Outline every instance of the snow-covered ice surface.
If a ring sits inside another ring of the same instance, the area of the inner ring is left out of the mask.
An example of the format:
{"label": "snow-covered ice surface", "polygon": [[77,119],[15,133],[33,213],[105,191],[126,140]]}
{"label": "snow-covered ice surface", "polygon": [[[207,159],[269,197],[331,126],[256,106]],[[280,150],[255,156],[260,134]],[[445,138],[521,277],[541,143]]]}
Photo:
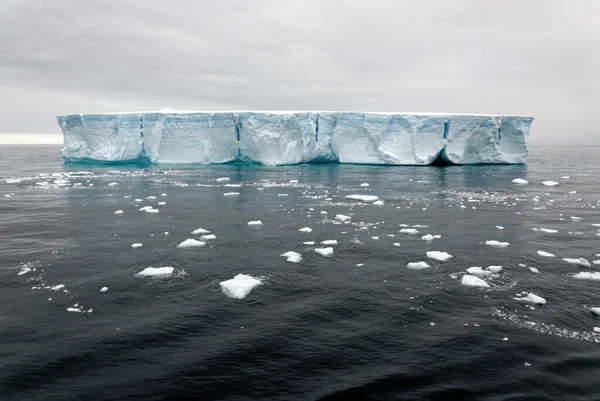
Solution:
{"label": "snow-covered ice surface", "polygon": [[238,299],[242,299],[248,296],[253,289],[262,283],[261,279],[253,277],[249,275],[243,274],[237,274],[234,278],[219,282],[221,289],[225,295],[231,298]]}
{"label": "snow-covered ice surface", "polygon": [[[15,194],[1,199],[0,262],[3,353],[7,375],[0,399],[83,398],[90,387],[96,389],[99,398],[116,398],[96,382],[108,373],[117,398],[143,399],[148,394],[162,395],[163,383],[194,400],[200,387],[206,399],[227,398],[212,390],[220,377],[252,389],[254,398],[327,398],[333,391],[339,398],[361,398],[350,387],[377,397],[381,377],[396,399],[412,398],[403,387],[418,382],[420,397],[446,399],[448,390],[465,389],[466,398],[571,399],[577,387],[577,399],[594,400],[598,394],[594,379],[600,372],[593,358],[600,340],[600,317],[590,309],[599,307],[600,261],[600,167],[594,149],[545,154],[549,147],[533,148],[528,165],[404,167],[319,164],[273,167],[245,163],[197,166],[172,166],[160,164],[87,165],[63,164],[57,146],[44,153],[33,146],[23,150],[19,159],[11,159],[17,148],[0,149],[0,194]],[[263,282],[243,299],[228,299],[219,284],[242,273]],[[148,268],[173,267],[171,274],[143,277],[136,275]],[[355,194],[378,196],[385,204],[345,199]],[[443,261],[427,257],[427,252],[444,251],[454,256]],[[188,239],[205,243],[199,248],[182,249],[177,246]],[[411,378],[397,385],[398,361]],[[59,371],[62,378],[39,380],[40,375]],[[491,240],[510,244],[507,249],[484,245]],[[161,211],[157,215],[138,210],[148,206]],[[525,178],[530,185],[514,185],[514,178]],[[329,258],[314,250],[332,247]],[[23,393],[10,383],[28,383]],[[540,185],[546,180],[561,181],[559,186]],[[546,299],[547,304],[536,303],[533,295]],[[265,224],[251,227],[247,222],[260,220]],[[66,386],[63,377],[78,377]],[[322,120],[318,132],[328,132]],[[240,196],[223,197],[233,190]]]}
{"label": "snow-covered ice surface", "polygon": [[[428,165],[439,159],[454,164],[523,164],[527,162],[532,117],[453,114],[346,112],[179,112],[171,109],[157,112],[145,112],[90,114],[76,114],[56,117],[64,137],[63,157],[67,160],[108,162],[113,161],[148,161],[154,163],[206,164],[239,161],[269,165],[286,165],[311,162],[332,162],[361,164]],[[227,177],[219,177],[216,182],[224,182]]]}

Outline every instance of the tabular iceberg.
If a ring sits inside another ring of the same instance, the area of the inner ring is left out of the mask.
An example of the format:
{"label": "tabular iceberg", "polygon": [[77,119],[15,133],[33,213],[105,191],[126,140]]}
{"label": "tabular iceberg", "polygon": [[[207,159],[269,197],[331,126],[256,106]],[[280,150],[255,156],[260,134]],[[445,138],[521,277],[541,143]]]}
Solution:
{"label": "tabular iceberg", "polygon": [[437,162],[456,164],[523,164],[527,162],[532,117],[455,114],[337,112],[182,112],[167,109],[157,112],[141,112],[102,114],[79,114],[56,117],[64,135],[63,157],[68,161],[109,162],[124,162],[147,161],[154,163],[191,164],[227,163],[236,161],[269,165],[286,165],[316,162],[399,165],[427,165]]}

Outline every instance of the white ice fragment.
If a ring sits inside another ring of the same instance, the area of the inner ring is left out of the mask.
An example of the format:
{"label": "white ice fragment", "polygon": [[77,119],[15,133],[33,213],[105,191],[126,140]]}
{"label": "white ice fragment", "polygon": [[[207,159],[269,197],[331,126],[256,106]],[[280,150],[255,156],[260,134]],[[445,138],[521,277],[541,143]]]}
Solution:
{"label": "white ice fragment", "polygon": [[139,198],[137,198],[133,200],[137,203],[144,201],[142,200],[144,199]]}
{"label": "white ice fragment", "polygon": [[205,246],[205,242],[200,241],[193,239],[187,239],[181,243],[176,247],[181,248],[200,247],[201,247]]}
{"label": "white ice fragment", "polygon": [[315,245],[315,241],[307,241],[302,243],[305,245]]}
{"label": "white ice fragment", "polygon": [[538,249],[537,254],[544,257],[555,257],[555,255],[548,252],[543,251],[539,251]]}
{"label": "white ice fragment", "polygon": [[205,240],[213,240],[217,238],[214,234],[209,234],[205,235],[202,235],[200,238],[200,239]]}
{"label": "white ice fragment", "polygon": [[336,220],[342,221],[343,222],[351,220],[351,217],[346,215],[340,214],[335,214],[337,215],[333,218]]}
{"label": "white ice fragment", "polygon": [[485,270],[480,267],[476,266],[474,266],[467,269],[466,270],[469,274],[478,276],[482,276],[491,275],[492,273],[491,271]]}
{"label": "white ice fragment", "polygon": [[371,238],[374,240],[379,240],[379,236],[372,236]]}
{"label": "white ice fragment", "polygon": [[400,229],[399,232],[402,233],[413,235],[417,234],[420,232],[416,229],[412,228],[402,228],[404,229]]}
{"label": "white ice fragment", "polygon": [[595,281],[600,280],[600,272],[581,272],[574,275],[573,274],[573,278],[577,279],[588,280],[593,280]]}
{"label": "white ice fragment", "polygon": [[12,179],[6,179],[5,181],[10,184],[11,183],[19,183],[23,180],[19,178],[14,178]]}
{"label": "white ice fragment", "polygon": [[253,221],[249,221],[247,224],[250,226],[254,226],[263,225],[262,221],[260,220],[257,220]]}
{"label": "white ice fragment", "polygon": [[328,257],[332,255],[334,250],[333,247],[326,247],[324,248],[315,248],[315,253]]}
{"label": "white ice fragment", "polygon": [[496,240],[486,240],[486,245],[491,246],[497,248],[505,248],[509,246],[509,243],[507,242],[500,242]]}
{"label": "white ice fragment", "polygon": [[540,184],[547,186],[555,186],[559,185],[559,182],[553,181],[544,181]]}
{"label": "white ice fragment", "polygon": [[337,245],[338,243],[338,241],[334,239],[335,240],[325,240],[320,242],[320,244],[325,245]]}
{"label": "white ice fragment", "polygon": [[173,267],[160,267],[156,268],[152,267],[148,267],[135,275],[144,277],[165,276],[170,275],[173,273],[174,269]]}
{"label": "white ice fragment", "polygon": [[379,200],[378,196],[372,195],[367,195],[353,194],[351,195],[347,195],[346,194],[345,199],[352,200],[356,200],[366,202],[373,202]]}
{"label": "white ice fragment", "polygon": [[381,200],[380,200],[373,202],[373,205],[380,206],[384,206],[385,204],[385,202]]}
{"label": "white ice fragment", "polygon": [[100,292],[104,292],[108,291],[108,287],[104,286],[106,287],[102,287],[100,290]]}
{"label": "white ice fragment", "polygon": [[492,265],[487,267],[487,270],[495,274],[500,273],[502,270],[502,266],[494,265]]}
{"label": "white ice fragment", "polygon": [[279,193],[278,196],[281,197],[288,197],[289,195],[285,193]]}
{"label": "white ice fragment", "polygon": [[212,233],[208,230],[206,230],[202,228],[200,228],[191,232],[191,234],[197,235],[200,234],[207,234]]}
{"label": "white ice fragment", "polygon": [[546,233],[558,233],[558,230],[552,229],[543,228],[539,228],[539,231]]}
{"label": "white ice fragment", "polygon": [[594,260],[591,262],[595,265],[600,265],[600,259],[598,260]]}
{"label": "white ice fragment", "polygon": [[441,261],[445,261],[453,257],[452,255],[451,255],[446,252],[436,251],[427,251],[426,254],[429,258]]}
{"label": "white ice fragment", "polygon": [[503,226],[497,226],[495,227],[501,230],[505,229],[504,228]]}
{"label": "white ice fragment", "polygon": [[139,209],[140,212],[146,212],[144,211],[154,208],[151,206],[145,206]]}
{"label": "white ice fragment", "polygon": [[82,311],[78,308],[72,307],[67,308],[67,311],[70,312],[80,312]]}
{"label": "white ice fragment", "polygon": [[147,196],[146,199],[148,200],[152,200],[156,199],[156,196]]}
{"label": "white ice fragment", "polygon": [[562,258],[562,260],[566,262],[571,264],[575,264],[584,267],[591,267],[589,261],[583,258]]}
{"label": "white ice fragment", "polygon": [[58,291],[62,290],[66,288],[65,285],[61,284],[53,286],[49,289],[53,291]]}
{"label": "white ice fragment", "polygon": [[534,273],[540,273],[540,271],[536,268],[532,267],[528,267],[531,272]]}
{"label": "white ice fragment", "polygon": [[241,194],[237,192],[227,192],[229,193],[224,193],[223,196],[229,197],[238,196]]}
{"label": "white ice fragment", "polygon": [[167,195],[167,193],[162,193],[161,195],[162,197],[166,197]]}
{"label": "white ice fragment", "polygon": [[112,182],[107,185],[109,186],[117,186],[120,184],[116,182]]}
{"label": "white ice fragment", "polygon": [[218,178],[217,177],[216,182],[229,182],[230,180],[230,178],[228,177],[220,177],[222,178]]}
{"label": "white ice fragment", "polygon": [[434,241],[432,240],[437,239],[441,238],[441,235],[434,235],[428,234],[421,237],[421,239],[425,241]]}
{"label": "white ice fragment", "polygon": [[527,293],[527,295],[523,297],[513,298],[516,300],[534,304],[538,304],[540,305],[548,303],[545,299],[532,293]]}
{"label": "white ice fragment", "polygon": [[231,298],[238,299],[243,299],[257,286],[263,283],[261,280],[248,275],[242,274],[238,274],[232,279],[220,282],[220,286],[223,293],[227,296]]}
{"label": "white ice fragment", "polygon": [[464,275],[461,280],[461,284],[465,286],[480,287],[488,288],[491,286],[483,280],[475,276],[471,275]]}
{"label": "white ice fragment", "polygon": [[298,263],[303,260],[302,259],[301,254],[293,251],[289,251],[279,255],[287,258],[286,261],[289,262],[294,263]]}
{"label": "white ice fragment", "polygon": [[113,213],[115,214],[123,214],[124,213],[123,210],[118,210]]}
{"label": "white ice fragment", "polygon": [[312,232],[312,228],[306,227],[304,227],[298,230],[298,231],[306,233],[310,233]]}
{"label": "white ice fragment", "polygon": [[158,202],[157,206],[158,205],[159,206],[163,206],[167,204],[166,202]]}
{"label": "white ice fragment", "polygon": [[394,246],[398,247],[402,245],[399,243],[393,243],[393,247]]}
{"label": "white ice fragment", "polygon": [[141,243],[135,243],[131,244],[131,247],[134,248],[138,248],[143,246],[143,244]]}
{"label": "white ice fragment", "polygon": [[369,183],[361,183],[360,186],[363,187],[369,187]]}
{"label": "white ice fragment", "polygon": [[528,184],[528,181],[524,179],[520,178],[516,178],[511,181],[512,183],[521,185],[526,184]]}
{"label": "white ice fragment", "polygon": [[425,262],[421,261],[418,262],[412,262],[408,263],[406,267],[410,269],[418,270],[428,268],[431,266]]}
{"label": "white ice fragment", "polygon": [[22,275],[26,274],[32,271],[32,269],[28,267],[22,267],[20,271],[18,273],[19,276]]}
{"label": "white ice fragment", "polygon": [[158,214],[160,210],[151,208],[150,209],[146,209],[145,212],[151,214]]}
{"label": "white ice fragment", "polygon": [[600,307],[591,307],[590,309],[592,313],[597,314],[595,315],[600,315]]}

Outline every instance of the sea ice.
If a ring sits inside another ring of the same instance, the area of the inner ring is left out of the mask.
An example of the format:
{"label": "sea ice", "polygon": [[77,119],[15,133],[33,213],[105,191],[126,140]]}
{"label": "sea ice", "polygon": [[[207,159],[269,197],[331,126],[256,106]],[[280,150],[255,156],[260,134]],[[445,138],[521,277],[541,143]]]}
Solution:
{"label": "sea ice", "polygon": [[158,206],[162,206],[166,205],[166,202],[158,202],[157,204]]}
{"label": "sea ice", "polygon": [[366,195],[352,194],[354,195],[349,195],[345,196],[345,199],[352,200],[356,200],[366,202],[373,202],[379,200],[378,196],[370,195]]}
{"label": "sea ice", "polygon": [[336,240],[324,240],[326,241],[321,241],[320,244],[325,245],[337,245],[338,243],[338,241]]}
{"label": "sea ice", "polygon": [[285,260],[288,262],[294,263],[298,263],[303,260],[302,259],[301,254],[293,251],[289,251],[280,255],[280,256],[288,258]]}
{"label": "sea ice", "polygon": [[138,276],[146,277],[161,276],[165,276],[170,275],[173,273],[174,269],[173,267],[160,267],[156,268],[152,267],[149,267],[136,274]]}
{"label": "sea ice", "polygon": [[532,267],[528,267],[531,272],[534,273],[540,273],[540,271],[536,268]]}
{"label": "sea ice", "polygon": [[227,192],[229,193],[224,193],[223,196],[229,197],[234,196],[238,196],[241,194],[237,192]]}
{"label": "sea ice", "polygon": [[154,214],[158,214],[159,212],[159,210],[157,209],[149,208],[151,209],[147,209],[146,208],[145,213]]}
{"label": "sea ice", "polygon": [[312,232],[312,228],[306,227],[304,227],[298,230],[298,231],[306,233],[310,233]]}
{"label": "sea ice", "polygon": [[191,234],[197,235],[200,234],[207,234],[211,233],[211,231],[203,229],[202,227],[191,232]]}
{"label": "sea ice", "polygon": [[402,233],[413,235],[417,234],[420,232],[416,229],[412,228],[402,228],[404,229],[400,229],[399,232]]}
{"label": "sea ice", "polygon": [[524,179],[520,178],[515,178],[517,179],[513,179],[511,182],[515,184],[528,184],[528,181]]}
{"label": "sea ice", "polygon": [[527,293],[527,295],[522,297],[514,298],[516,300],[534,304],[538,304],[540,305],[548,303],[545,299],[532,293]]}
{"label": "sea ice", "polygon": [[431,266],[425,262],[421,261],[418,262],[412,262],[408,263],[406,267],[410,269],[418,270],[428,268]]}
{"label": "sea ice", "polygon": [[441,238],[441,235],[434,235],[428,234],[421,237],[421,239],[425,241],[433,241],[433,239],[437,239]]}
{"label": "sea ice", "polygon": [[217,238],[214,234],[209,234],[205,235],[202,235],[200,238],[200,239],[205,240],[213,240]]}
{"label": "sea ice", "polygon": [[332,255],[334,250],[333,247],[326,247],[324,248],[315,248],[315,253],[328,257]]}
{"label": "sea ice", "polygon": [[555,257],[555,255],[548,252],[542,251],[537,251],[537,254],[544,257]]}
{"label": "sea ice", "polygon": [[549,186],[555,186],[559,185],[559,182],[553,181],[544,181],[543,180],[542,185]]}
{"label": "sea ice", "polygon": [[66,288],[65,285],[61,284],[53,286],[49,289],[53,291],[57,291],[64,290]]}
{"label": "sea ice", "polygon": [[123,214],[124,213],[123,210],[118,210],[113,213],[115,214]]}
{"label": "sea ice", "polygon": [[343,222],[351,220],[351,217],[346,215],[340,214],[335,214],[337,215],[333,218],[336,220],[342,221]]}
{"label": "sea ice", "polygon": [[141,243],[135,243],[131,244],[131,247],[134,248],[138,248],[143,246],[143,244]]}
{"label": "sea ice", "polygon": [[106,287],[102,287],[100,290],[100,292],[104,292],[108,291],[108,287],[104,286]]}
{"label": "sea ice", "polygon": [[238,274],[232,279],[220,282],[220,286],[223,293],[227,296],[231,298],[238,299],[243,299],[257,286],[263,283],[261,280],[248,275],[242,274]]}
{"label": "sea ice", "polygon": [[490,286],[488,283],[481,279],[475,276],[471,275],[464,275],[461,280],[461,284],[467,286],[480,287],[489,288]]}
{"label": "sea ice", "polygon": [[68,310],[66,311],[71,312],[82,312],[79,308],[71,307],[70,307],[66,309]]}
{"label": "sea ice", "polygon": [[181,248],[200,247],[205,246],[205,242],[200,241],[193,239],[187,239],[181,243],[176,247]]}
{"label": "sea ice", "polygon": [[471,275],[482,276],[491,275],[492,273],[491,271],[485,270],[480,267],[476,266],[466,269],[466,271]]}
{"label": "sea ice", "polygon": [[592,280],[597,281],[595,280],[600,280],[600,272],[581,272],[574,275],[573,274],[573,278],[577,279],[588,280]]}
{"label": "sea ice", "polygon": [[452,255],[451,255],[446,252],[436,251],[427,251],[426,254],[429,258],[441,261],[445,261],[453,257]]}
{"label": "sea ice", "polygon": [[315,245],[315,241],[307,241],[302,243],[305,245]]}
{"label": "sea ice", "polygon": [[222,178],[218,178],[217,177],[216,182],[229,182],[230,180],[230,178],[228,177],[220,177]]}
{"label": "sea ice", "polygon": [[591,307],[590,309],[592,313],[597,314],[595,315],[600,315],[600,307]]}
{"label": "sea ice", "polygon": [[[361,183],[360,186],[363,187],[369,187],[369,183]],[[8,183],[8,180],[7,181]]]}
{"label": "sea ice", "polygon": [[571,264],[575,264],[584,267],[591,267],[589,261],[583,258],[562,258],[562,260],[566,262]]}
{"label": "sea ice", "polygon": [[539,228],[539,231],[546,233],[558,233],[558,230],[552,229],[543,228]]}
{"label": "sea ice", "polygon": [[486,240],[486,245],[491,246],[497,248],[505,248],[509,246],[510,244],[507,242],[500,242],[496,240]]}
{"label": "sea ice", "polygon": [[384,206],[385,204],[385,202],[381,200],[376,200],[378,201],[373,202],[373,205],[378,206]]}
{"label": "sea ice", "polygon": [[262,221],[260,220],[257,220],[253,221],[249,221],[247,224],[250,226],[254,226],[263,225]]}
{"label": "sea ice", "polygon": [[492,265],[487,267],[487,270],[495,274],[500,273],[502,270],[502,266]]}

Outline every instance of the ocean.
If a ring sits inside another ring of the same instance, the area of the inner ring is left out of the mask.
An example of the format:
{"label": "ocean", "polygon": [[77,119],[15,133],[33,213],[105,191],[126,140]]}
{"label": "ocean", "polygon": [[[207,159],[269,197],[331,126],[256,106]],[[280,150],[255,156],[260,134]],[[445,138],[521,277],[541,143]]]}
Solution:
{"label": "ocean", "polygon": [[[278,167],[236,164],[203,166],[102,165],[64,164],[57,145],[4,146],[0,148],[0,400],[600,400],[600,318],[591,311],[600,301],[600,243],[600,148],[532,146],[529,165],[417,167],[319,164]],[[244,299],[229,298],[219,283],[245,273],[261,281]],[[181,248],[177,245],[188,239],[200,240],[199,227],[217,236],[200,247]],[[150,267],[173,267],[173,274],[150,277],[137,274]],[[487,288],[462,285],[466,269],[470,270]],[[345,199],[352,194],[378,196],[378,204]],[[280,255],[291,250],[301,255],[301,261],[293,264]],[[317,254],[315,248],[334,248],[330,257]],[[425,262],[429,268],[410,269],[408,263]],[[511,183],[516,177],[529,181],[524,186]],[[434,251],[449,253],[453,257],[443,260]],[[147,205],[159,213],[139,211]],[[259,219],[263,225],[247,225]]]}

